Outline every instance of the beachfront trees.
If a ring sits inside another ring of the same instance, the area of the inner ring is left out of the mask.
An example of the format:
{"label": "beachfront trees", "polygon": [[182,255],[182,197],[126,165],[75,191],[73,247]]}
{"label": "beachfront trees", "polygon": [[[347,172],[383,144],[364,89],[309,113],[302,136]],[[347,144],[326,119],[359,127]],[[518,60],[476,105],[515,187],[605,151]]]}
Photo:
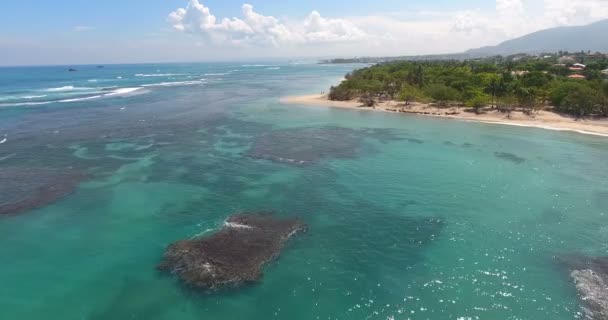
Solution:
{"label": "beachfront trees", "polygon": [[424,72],[422,66],[423,65],[418,66],[409,72],[408,77],[408,81],[409,83],[417,86],[420,88],[424,86]]}
{"label": "beachfront trees", "polygon": [[424,95],[424,94],[419,88],[414,86],[407,83],[403,84],[399,93],[398,98],[401,101],[405,102],[406,105],[409,105],[414,102],[423,101],[425,100]]}
{"label": "beachfront trees", "polygon": [[584,82],[576,81],[567,81],[559,84],[554,88],[550,94],[550,100],[557,111],[581,117],[597,114],[606,116],[605,103],[607,96],[600,91],[595,89],[590,85]]}
{"label": "beachfront trees", "polygon": [[485,86],[484,91],[491,96],[491,107],[494,108],[496,98],[503,95],[507,92],[507,87],[504,81],[498,76],[494,77],[496,78],[491,79],[487,86]]}
{"label": "beachfront trees", "polygon": [[510,118],[513,111],[517,105],[517,98],[513,95],[506,95],[497,99],[497,110],[502,113],[506,114],[508,118]]}
{"label": "beachfront trees", "polygon": [[487,101],[487,96],[484,94],[477,94],[466,102],[466,106],[472,109],[476,114],[480,114],[482,109],[483,108],[487,105],[488,99]]}
{"label": "beachfront trees", "polygon": [[553,76],[547,73],[540,72],[536,70],[535,72],[531,72],[522,76],[521,78],[521,82],[523,86],[531,88],[535,87],[537,88],[541,88],[545,87],[553,80]]}
{"label": "beachfront trees", "polygon": [[482,104],[496,106],[501,110],[511,110],[517,107],[530,114],[541,108],[554,106],[556,111],[578,116],[597,115],[608,115],[605,109],[605,102],[608,98],[608,82],[598,78],[600,69],[608,66],[608,61],[600,60],[590,63],[591,67],[586,73],[590,79],[572,80],[565,78],[572,73],[566,66],[557,64],[557,59],[541,61],[537,58],[523,55],[512,57],[495,57],[466,61],[400,61],[380,64],[354,71],[338,86],[330,88],[329,98],[333,100],[350,100],[363,97],[370,97],[376,101],[384,99],[398,99],[408,105],[415,101],[429,102],[433,101],[441,105],[446,105],[456,102],[474,109],[481,110]]}
{"label": "beachfront trees", "polygon": [[525,87],[517,87],[514,93],[516,97],[518,104],[523,110],[524,113],[530,115],[537,109],[539,105],[537,97],[535,88]]}
{"label": "beachfront trees", "polygon": [[451,87],[449,87],[443,84],[433,84],[426,87],[424,91],[426,95],[432,98],[433,100],[441,105],[447,105],[449,102],[458,101],[460,100],[461,94],[459,91]]}

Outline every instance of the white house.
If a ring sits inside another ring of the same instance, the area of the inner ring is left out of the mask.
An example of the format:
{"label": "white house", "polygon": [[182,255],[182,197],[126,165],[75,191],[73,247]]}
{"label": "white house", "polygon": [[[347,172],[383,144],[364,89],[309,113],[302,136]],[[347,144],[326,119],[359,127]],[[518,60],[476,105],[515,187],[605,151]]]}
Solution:
{"label": "white house", "polygon": [[607,76],[608,76],[608,69],[601,71],[602,73],[603,74]]}
{"label": "white house", "polygon": [[586,68],[586,65],[580,63],[576,63],[572,65],[575,67],[584,68],[582,69]]}

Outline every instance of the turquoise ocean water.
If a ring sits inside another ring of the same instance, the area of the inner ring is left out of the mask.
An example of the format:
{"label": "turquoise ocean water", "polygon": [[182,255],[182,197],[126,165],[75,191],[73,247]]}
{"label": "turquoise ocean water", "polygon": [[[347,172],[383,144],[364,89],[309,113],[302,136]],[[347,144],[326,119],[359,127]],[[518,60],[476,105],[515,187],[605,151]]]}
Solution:
{"label": "turquoise ocean water", "polygon": [[[76,170],[88,176],[70,196],[19,215],[0,216],[0,319],[505,319],[574,319],[581,316],[576,290],[560,257],[608,255],[608,139],[580,134],[401,115],[279,104],[280,96],[322,92],[356,66],[284,63],[230,63],[218,64],[80,66],[77,73],[61,67],[0,68],[0,146],[0,170]],[[234,212],[272,210],[283,216],[300,216],[310,227],[309,232],[289,243],[280,258],[267,266],[262,280],[241,288],[210,293],[187,289],[175,279],[154,270],[169,242],[212,233]],[[274,159],[305,155],[306,164],[261,159],[255,152],[273,152]],[[26,191],[29,181],[18,181]]]}

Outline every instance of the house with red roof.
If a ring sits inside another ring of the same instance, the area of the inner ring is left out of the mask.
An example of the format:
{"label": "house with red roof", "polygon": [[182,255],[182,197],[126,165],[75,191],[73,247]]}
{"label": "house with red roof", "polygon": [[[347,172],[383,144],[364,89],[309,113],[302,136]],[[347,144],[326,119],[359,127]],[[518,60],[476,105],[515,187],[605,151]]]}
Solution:
{"label": "house with red roof", "polygon": [[568,78],[573,79],[586,79],[586,77],[582,75],[578,74],[576,74],[568,76]]}

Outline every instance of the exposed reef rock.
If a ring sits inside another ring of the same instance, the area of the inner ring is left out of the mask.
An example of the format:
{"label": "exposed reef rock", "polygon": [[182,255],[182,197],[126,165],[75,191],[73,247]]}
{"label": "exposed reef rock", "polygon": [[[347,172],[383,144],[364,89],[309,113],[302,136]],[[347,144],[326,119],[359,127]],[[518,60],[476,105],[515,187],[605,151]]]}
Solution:
{"label": "exposed reef rock", "polygon": [[287,241],[297,233],[306,231],[307,226],[296,218],[279,218],[267,213],[254,213],[252,214],[240,214],[232,216],[226,221],[223,228],[212,236],[175,242],[168,247],[158,269],[175,274],[187,284],[196,288],[215,289],[225,287],[233,287],[260,279],[264,265],[278,256]]}
{"label": "exposed reef rock", "polygon": [[50,169],[11,167],[0,168],[0,215],[12,214],[16,214],[47,205],[72,193],[79,182],[83,181],[87,176],[69,171],[62,171]]}
{"label": "exposed reef rock", "polygon": [[604,320],[608,319],[608,257],[591,258],[571,257],[562,260],[570,267],[571,271],[570,275],[574,281],[580,298],[585,319],[594,320]]}

